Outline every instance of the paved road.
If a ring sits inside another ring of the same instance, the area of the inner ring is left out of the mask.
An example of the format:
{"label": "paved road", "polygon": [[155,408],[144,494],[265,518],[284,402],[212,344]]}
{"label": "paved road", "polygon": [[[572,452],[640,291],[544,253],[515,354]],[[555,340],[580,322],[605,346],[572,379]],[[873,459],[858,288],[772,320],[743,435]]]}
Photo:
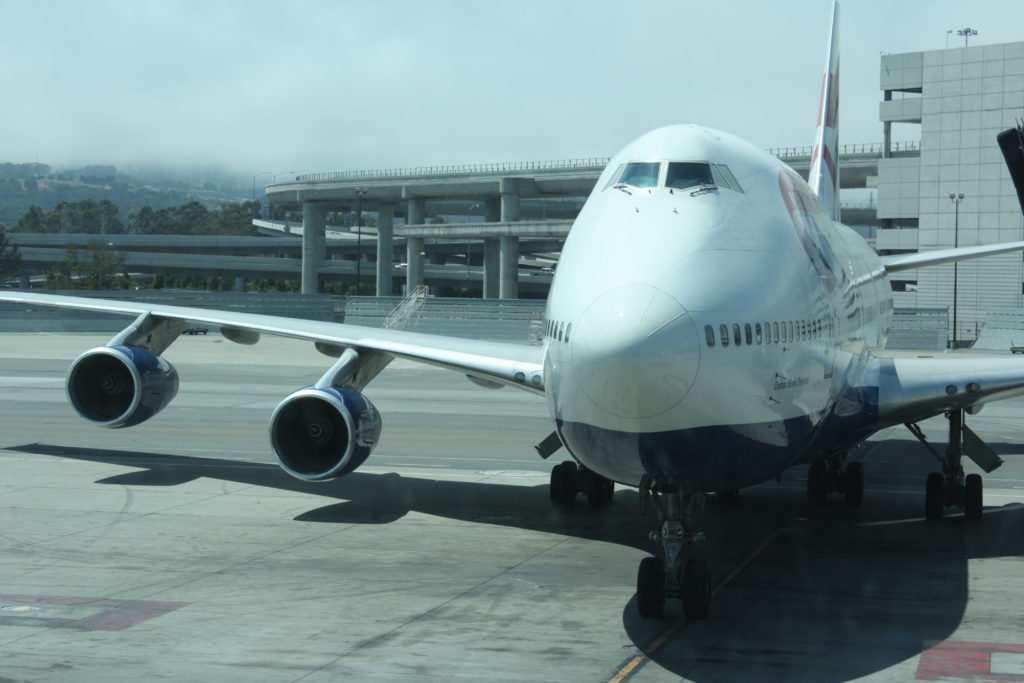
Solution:
{"label": "paved road", "polygon": [[[315,380],[330,362],[303,343],[268,339],[253,348],[234,346],[217,336],[180,339],[166,354],[182,375],[177,401],[151,422],[129,430],[101,430],[82,423],[63,402],[63,372],[76,353],[104,339],[82,335],[0,334],[0,681],[297,680],[788,681],[959,679],[1013,680],[1023,670],[1024,542],[1024,399],[992,405],[969,422],[1008,462],[986,480],[986,516],[978,525],[956,516],[931,525],[921,519],[929,456],[900,428],[881,433],[856,455],[867,463],[868,489],[863,508],[848,512],[837,498],[822,510],[809,510],[802,495],[804,469],[743,493],[737,504],[708,503],[706,555],[719,589],[706,622],[685,623],[674,605],[667,619],[647,622],[635,616],[634,579],[652,521],[638,516],[635,492],[621,489],[609,508],[553,509],[547,499],[546,464],[531,449],[549,430],[543,402],[524,393],[482,390],[456,374],[402,363],[391,366],[367,391],[385,417],[384,437],[377,453],[357,473],[332,483],[305,484],[280,473],[266,444],[266,421],[277,402],[290,391]],[[924,425],[933,441],[945,440],[941,419]]]}

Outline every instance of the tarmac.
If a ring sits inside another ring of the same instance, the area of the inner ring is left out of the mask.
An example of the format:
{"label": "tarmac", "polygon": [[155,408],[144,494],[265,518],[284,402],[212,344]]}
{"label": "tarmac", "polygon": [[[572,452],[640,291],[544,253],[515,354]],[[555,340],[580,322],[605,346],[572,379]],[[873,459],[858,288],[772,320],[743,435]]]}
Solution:
{"label": "tarmac", "polygon": [[[836,496],[823,508],[808,508],[804,492],[806,467],[793,468],[780,480],[742,491],[737,503],[710,500],[706,512],[707,541],[697,551],[710,562],[715,594],[708,620],[688,623],[673,602],[663,620],[642,620],[635,612],[635,576],[640,559],[655,550],[647,535],[656,520],[640,515],[635,491],[618,486],[612,506],[592,509],[584,500],[560,509],[548,501],[547,474],[564,452],[542,461],[532,448],[552,429],[542,400],[525,393],[480,388],[456,373],[396,361],[366,389],[385,420],[382,443],[363,467],[348,477],[320,484],[299,482],[278,469],[266,438],[269,413],[288,392],[315,382],[332,362],[304,342],[266,338],[254,347],[235,346],[218,335],[180,338],[165,354],[182,376],[178,397],[162,414],[132,429],[106,430],[85,424],[66,403],[62,379],[71,360],[104,335],[0,334],[0,682],[184,680],[297,681],[795,681],[1024,680],[1024,398],[991,404],[967,423],[1005,459],[1003,467],[986,477],[984,518],[974,524],[953,513],[936,524],[923,521],[924,481],[935,462],[903,427],[882,431],[852,455],[865,462],[867,486],[863,507],[849,511]],[[945,444],[945,421],[941,417],[921,424],[932,442]]]}

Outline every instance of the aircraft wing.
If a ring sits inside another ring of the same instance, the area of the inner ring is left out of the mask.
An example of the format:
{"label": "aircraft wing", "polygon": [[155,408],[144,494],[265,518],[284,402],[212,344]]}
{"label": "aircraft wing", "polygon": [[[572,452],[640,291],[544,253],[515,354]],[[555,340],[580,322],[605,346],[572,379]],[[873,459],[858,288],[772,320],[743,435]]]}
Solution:
{"label": "aircraft wing", "polygon": [[952,410],[965,409],[974,412],[987,403],[1024,394],[1024,361],[1012,356],[943,354],[932,357],[909,357],[879,358],[878,395],[879,421],[887,425],[918,421]]}
{"label": "aircraft wing", "polygon": [[1024,242],[1005,243],[937,250],[914,253],[881,256],[882,263],[888,273],[948,263],[1015,251],[1024,250]]}
{"label": "aircraft wing", "polygon": [[339,356],[344,349],[373,352],[384,360],[381,367],[394,358],[408,359],[461,372],[487,387],[512,386],[543,394],[543,346],[480,341],[461,338],[274,316],[135,302],[18,292],[0,292],[0,302],[8,302],[138,316],[150,315],[160,319],[220,326],[226,338],[243,343],[255,343],[260,333],[313,341],[325,355]]}

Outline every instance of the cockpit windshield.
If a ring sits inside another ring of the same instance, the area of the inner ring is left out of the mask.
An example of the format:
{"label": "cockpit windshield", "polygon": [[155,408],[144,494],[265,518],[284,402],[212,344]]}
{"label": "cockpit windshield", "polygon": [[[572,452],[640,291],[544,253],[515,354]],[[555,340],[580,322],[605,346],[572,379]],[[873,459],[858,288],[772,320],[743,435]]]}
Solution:
{"label": "cockpit windshield", "polygon": [[629,185],[639,188],[645,188],[657,186],[660,169],[660,162],[632,162],[625,164],[617,179],[617,183]]}
{"label": "cockpit windshield", "polygon": [[669,162],[665,183],[668,188],[681,189],[697,186],[714,184],[709,163],[695,162]]}
{"label": "cockpit windshield", "polygon": [[[647,161],[623,163],[606,187],[614,187],[628,192],[627,187],[642,188],[665,187],[671,189],[703,188],[700,192],[713,191],[722,188],[743,192],[742,188],[727,166],[703,161],[669,162]],[[664,170],[664,181],[660,179]]]}

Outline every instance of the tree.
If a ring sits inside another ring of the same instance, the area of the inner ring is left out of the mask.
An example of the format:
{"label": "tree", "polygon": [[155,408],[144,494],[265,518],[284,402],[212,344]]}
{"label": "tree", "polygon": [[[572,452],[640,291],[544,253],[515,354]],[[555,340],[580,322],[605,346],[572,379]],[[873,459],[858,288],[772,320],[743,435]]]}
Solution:
{"label": "tree", "polygon": [[17,232],[37,233],[46,232],[46,215],[40,206],[32,204],[29,208],[27,212],[19,219],[16,228]]}
{"label": "tree", "polygon": [[17,276],[21,271],[21,256],[15,246],[10,244],[9,239],[6,234],[5,227],[0,223],[0,279]]}
{"label": "tree", "polygon": [[[128,278],[122,276],[124,257],[109,245],[98,241],[90,242],[83,250],[71,245],[66,251],[64,262],[55,268],[52,288],[63,289],[86,289],[91,290],[122,289],[128,286]],[[51,288],[51,282],[49,277],[46,285]]]}

